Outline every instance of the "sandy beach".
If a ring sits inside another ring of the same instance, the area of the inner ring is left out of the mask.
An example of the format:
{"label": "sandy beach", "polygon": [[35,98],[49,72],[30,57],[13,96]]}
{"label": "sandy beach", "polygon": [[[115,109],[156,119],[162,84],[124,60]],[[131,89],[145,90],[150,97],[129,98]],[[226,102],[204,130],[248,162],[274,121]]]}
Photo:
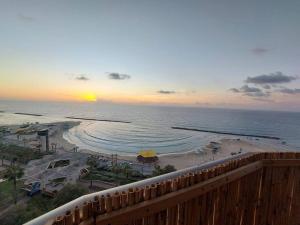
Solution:
{"label": "sandy beach", "polygon": [[[158,160],[157,164],[163,167],[169,164],[175,166],[176,169],[181,169],[201,164],[206,162],[215,160],[227,157],[233,154],[238,154],[238,152],[243,152],[241,153],[250,152],[277,151],[277,149],[263,144],[259,139],[254,140],[248,139],[250,140],[225,138],[216,141],[219,150],[215,151],[209,145],[201,151],[195,152],[197,151],[182,153],[172,153],[168,154],[158,155],[159,160]],[[55,126],[55,131],[49,136],[49,140],[50,144],[56,144],[57,148],[56,150],[58,158],[61,154],[73,152],[76,145],[69,142],[63,138],[63,134],[69,129],[80,124],[80,122],[76,121],[66,121],[64,122],[58,122],[43,124],[41,125],[51,126]],[[80,149],[77,151],[90,155],[99,155],[107,157],[111,157],[111,154],[101,153],[95,152],[88,149]],[[118,159],[126,160],[134,162],[138,162],[137,161],[135,156],[118,155]],[[16,129],[17,125],[10,125],[9,128]],[[69,153],[69,157],[73,156]]]}
{"label": "sandy beach", "polygon": [[242,153],[247,152],[257,152],[272,151],[276,151],[275,149],[271,149],[266,147],[260,147],[254,144],[244,140],[232,139],[222,139],[218,141],[220,148],[215,154],[212,150],[205,150],[203,153],[191,152],[180,154],[176,154],[164,155],[159,157],[159,163],[162,167],[168,164],[174,165],[177,169],[181,169],[189,167],[211,161],[221,159],[226,157],[231,156],[231,153],[238,153],[242,148]]}
{"label": "sandy beach", "polygon": [[[274,151],[278,151],[277,149],[263,144],[259,139],[255,140],[231,139],[221,139],[216,142],[219,143],[219,150],[214,153],[211,148],[207,148],[201,152],[195,152],[197,151],[182,153],[174,153],[158,155],[159,160],[158,160],[157,164],[163,167],[169,164],[175,166],[176,169],[181,169],[189,167],[211,161],[220,159],[226,157],[231,156],[232,153],[238,153],[240,150],[242,153],[249,152],[259,152]],[[63,138],[63,134],[64,130],[58,130],[55,136],[51,137],[53,143],[57,143],[61,146],[60,150],[64,151],[72,149],[76,146],[70,143]],[[112,155],[104,153],[100,153],[87,149],[79,149],[79,153],[80,152],[92,155],[100,155],[109,157]],[[136,157],[123,155],[118,155],[119,159],[127,160],[137,162]],[[74,122],[65,122],[71,124],[69,125],[74,125]]]}

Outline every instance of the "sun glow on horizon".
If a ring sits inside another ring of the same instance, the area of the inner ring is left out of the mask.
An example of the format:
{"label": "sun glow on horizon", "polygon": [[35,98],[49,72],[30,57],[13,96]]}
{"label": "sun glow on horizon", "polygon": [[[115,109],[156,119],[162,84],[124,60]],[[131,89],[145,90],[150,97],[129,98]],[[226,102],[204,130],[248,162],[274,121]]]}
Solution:
{"label": "sun glow on horizon", "polygon": [[80,100],[81,100],[89,102],[96,102],[97,100],[97,98],[96,94],[92,93],[85,93],[80,96]]}

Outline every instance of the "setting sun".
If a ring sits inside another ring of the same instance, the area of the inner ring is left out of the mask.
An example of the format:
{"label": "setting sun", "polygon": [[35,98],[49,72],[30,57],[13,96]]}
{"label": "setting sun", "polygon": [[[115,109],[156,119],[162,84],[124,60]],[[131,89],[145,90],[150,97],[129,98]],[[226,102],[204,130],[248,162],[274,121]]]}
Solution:
{"label": "setting sun", "polygon": [[90,102],[96,102],[97,100],[97,96],[93,93],[86,93],[82,95],[81,100],[87,101]]}

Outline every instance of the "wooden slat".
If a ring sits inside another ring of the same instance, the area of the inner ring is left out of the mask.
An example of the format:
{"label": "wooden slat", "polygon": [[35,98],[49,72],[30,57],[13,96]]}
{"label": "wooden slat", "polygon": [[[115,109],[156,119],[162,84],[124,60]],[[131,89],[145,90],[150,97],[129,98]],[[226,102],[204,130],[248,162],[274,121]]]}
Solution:
{"label": "wooden slat", "polygon": [[[191,198],[195,196],[199,196],[210,191],[230,182],[245,176],[253,172],[262,168],[262,162],[257,162],[244,166],[235,170],[219,176],[209,179],[208,180],[190,187],[182,189],[160,197],[161,198],[155,198],[145,202],[113,212],[109,214],[102,215],[97,217],[97,224],[104,221],[107,223],[115,221],[127,221],[128,218],[149,216],[154,213],[156,213],[163,209],[174,206],[177,201],[179,205],[180,204]],[[151,192],[152,195],[152,189]]]}
{"label": "wooden slat", "polygon": [[271,181],[272,175],[272,171],[273,171],[271,167],[267,167],[263,169],[262,180],[259,200],[259,204],[257,208],[256,219],[258,225],[262,224],[262,225],[266,224],[268,208],[269,208],[270,197]]}
{"label": "wooden slat", "polygon": [[292,152],[268,152],[266,153],[251,153],[245,157],[231,160],[219,165],[203,170],[185,174],[171,180],[167,180],[144,187],[134,188],[113,195],[101,196],[85,203],[80,208],[76,207],[73,211],[69,211],[64,215],[56,219],[52,224],[59,225],[90,225],[94,224],[103,225],[220,225],[300,225],[300,153]]}
{"label": "wooden slat", "polygon": [[72,225],[73,223],[73,216],[71,212],[72,211],[67,211],[65,217],[65,225]]}
{"label": "wooden slat", "polygon": [[299,167],[295,168],[293,187],[293,192],[291,195],[291,206],[289,210],[289,225],[299,225],[300,223],[300,183],[300,168]]}
{"label": "wooden slat", "polygon": [[74,211],[74,225],[78,225],[80,222],[80,210],[78,206],[77,205]]}
{"label": "wooden slat", "polygon": [[264,165],[264,166],[271,167],[299,167],[300,165],[300,160],[298,159],[279,159],[277,160],[262,160]]}

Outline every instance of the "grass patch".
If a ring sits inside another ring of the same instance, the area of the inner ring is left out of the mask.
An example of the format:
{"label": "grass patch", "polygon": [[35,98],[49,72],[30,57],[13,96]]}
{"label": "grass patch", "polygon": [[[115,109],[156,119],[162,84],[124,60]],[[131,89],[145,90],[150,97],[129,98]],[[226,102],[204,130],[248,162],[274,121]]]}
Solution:
{"label": "grass patch", "polygon": [[5,145],[0,143],[0,160],[3,159],[11,161],[14,161],[22,164],[26,164],[31,160],[38,159],[42,158],[46,154],[32,149],[15,145]]}
{"label": "grass patch", "polygon": [[[13,182],[7,181],[5,181],[0,183],[0,208],[4,207],[8,205],[13,204],[14,200],[13,193],[14,193],[14,189]],[[24,182],[18,181],[17,184],[17,189],[18,197],[20,197],[24,195],[25,193],[20,188],[22,187],[23,183]]]}

